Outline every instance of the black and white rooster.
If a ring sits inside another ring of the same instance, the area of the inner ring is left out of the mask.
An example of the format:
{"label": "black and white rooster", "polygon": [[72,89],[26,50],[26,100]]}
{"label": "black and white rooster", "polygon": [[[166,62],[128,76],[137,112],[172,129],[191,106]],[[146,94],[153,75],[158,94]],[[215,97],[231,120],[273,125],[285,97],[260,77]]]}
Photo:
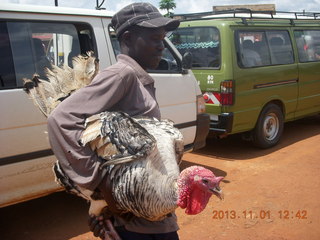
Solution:
{"label": "black and white rooster", "polygon": [[[89,212],[98,215],[108,203],[110,212],[131,213],[138,217],[142,217],[151,221],[157,221],[163,219],[168,213],[172,212],[178,207],[184,208],[187,214],[196,214],[201,212],[205,207],[213,193],[221,199],[222,195],[219,184],[223,177],[217,177],[208,169],[198,166],[193,166],[185,169],[180,173],[178,164],[183,154],[183,137],[179,130],[174,127],[172,122],[168,120],[160,120],[144,117],[131,117],[121,112],[103,112],[87,118],[85,129],[80,140],[83,145],[89,144],[94,151],[105,160],[103,166],[107,171],[108,181],[110,185],[110,198],[107,204],[105,200],[94,201],[94,193],[73,184],[57,163],[54,168],[58,182],[63,184],[66,188],[87,199],[92,203]],[[42,80],[35,76],[31,79],[25,79],[25,89],[34,102],[46,116],[65,98],[78,89],[90,83],[98,70],[98,65],[92,53],[88,53],[88,57],[80,56],[73,59],[74,70],[66,66],[62,68],[54,66],[47,74],[49,81]]]}

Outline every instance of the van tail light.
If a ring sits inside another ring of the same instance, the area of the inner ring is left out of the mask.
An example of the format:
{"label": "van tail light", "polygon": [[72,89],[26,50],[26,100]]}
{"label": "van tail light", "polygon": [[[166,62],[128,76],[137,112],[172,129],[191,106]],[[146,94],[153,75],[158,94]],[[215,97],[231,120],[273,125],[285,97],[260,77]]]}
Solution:
{"label": "van tail light", "polygon": [[233,105],[234,103],[234,81],[232,80],[225,80],[227,81],[222,81],[220,85],[220,92],[221,92],[220,96],[221,100],[220,98],[221,105]]}
{"label": "van tail light", "polygon": [[225,80],[227,81],[222,81],[220,85],[220,92],[207,92],[203,93],[203,97],[206,104],[219,105],[221,106],[226,105],[233,105],[234,103],[234,81],[230,80]]}

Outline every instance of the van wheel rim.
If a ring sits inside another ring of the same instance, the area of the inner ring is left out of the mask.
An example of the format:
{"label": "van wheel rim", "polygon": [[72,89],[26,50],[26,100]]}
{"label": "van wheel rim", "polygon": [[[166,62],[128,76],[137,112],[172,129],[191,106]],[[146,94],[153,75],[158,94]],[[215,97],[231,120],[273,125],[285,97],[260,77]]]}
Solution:
{"label": "van wheel rim", "polygon": [[274,113],[271,113],[267,116],[266,117],[263,126],[264,135],[267,140],[270,141],[274,140],[277,136],[279,129],[279,121],[277,117]]}

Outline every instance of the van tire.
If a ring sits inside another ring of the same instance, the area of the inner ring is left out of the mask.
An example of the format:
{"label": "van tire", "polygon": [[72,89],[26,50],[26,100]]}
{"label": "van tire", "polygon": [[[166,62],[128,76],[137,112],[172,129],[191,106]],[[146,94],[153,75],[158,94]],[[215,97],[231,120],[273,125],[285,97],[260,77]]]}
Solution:
{"label": "van tire", "polygon": [[256,125],[253,131],[252,136],[253,145],[260,148],[269,148],[277,144],[282,136],[284,123],[284,119],[283,114],[281,109],[278,105],[274,104],[269,104],[264,107],[260,115]]}

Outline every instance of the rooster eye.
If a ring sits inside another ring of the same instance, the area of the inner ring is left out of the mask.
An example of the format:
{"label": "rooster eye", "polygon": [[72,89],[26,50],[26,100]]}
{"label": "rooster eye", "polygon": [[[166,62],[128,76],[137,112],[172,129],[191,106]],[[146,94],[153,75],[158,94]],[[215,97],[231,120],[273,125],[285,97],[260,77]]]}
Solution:
{"label": "rooster eye", "polygon": [[202,179],[202,181],[204,184],[208,184],[208,180],[206,179]]}

